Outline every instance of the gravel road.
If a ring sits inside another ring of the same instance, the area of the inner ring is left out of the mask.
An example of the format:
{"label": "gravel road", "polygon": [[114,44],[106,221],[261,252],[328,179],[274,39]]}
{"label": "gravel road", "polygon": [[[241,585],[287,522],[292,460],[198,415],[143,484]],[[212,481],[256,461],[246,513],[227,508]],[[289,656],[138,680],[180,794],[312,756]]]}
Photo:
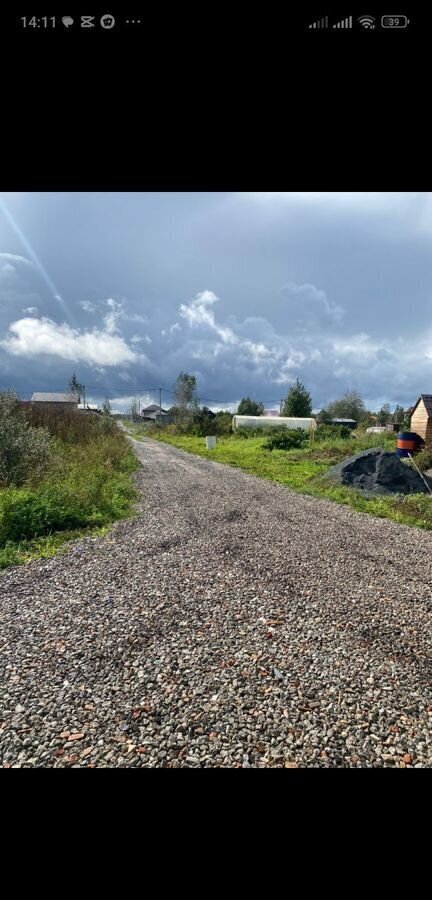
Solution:
{"label": "gravel road", "polygon": [[0,575],[0,757],[5,767],[429,767],[432,763],[432,534],[357,513],[327,501],[296,495],[284,487],[152,441],[133,442],[144,467],[135,475],[142,495],[136,518],[117,524],[106,538],[87,538],[74,542],[58,557],[7,570]]}

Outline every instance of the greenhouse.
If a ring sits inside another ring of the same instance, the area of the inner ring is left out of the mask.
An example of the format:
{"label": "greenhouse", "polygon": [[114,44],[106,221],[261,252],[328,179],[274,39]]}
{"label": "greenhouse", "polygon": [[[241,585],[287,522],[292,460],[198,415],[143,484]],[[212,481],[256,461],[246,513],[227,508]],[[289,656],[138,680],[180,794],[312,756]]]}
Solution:
{"label": "greenhouse", "polygon": [[308,432],[317,428],[315,418],[268,417],[260,416],[234,415],[232,423],[233,430],[240,428],[275,428],[302,429]]}

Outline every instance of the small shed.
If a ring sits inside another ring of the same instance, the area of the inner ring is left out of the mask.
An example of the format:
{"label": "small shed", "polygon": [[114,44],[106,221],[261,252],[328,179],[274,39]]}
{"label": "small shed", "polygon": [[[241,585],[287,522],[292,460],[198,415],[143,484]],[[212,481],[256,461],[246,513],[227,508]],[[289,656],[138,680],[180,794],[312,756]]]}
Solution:
{"label": "small shed", "polygon": [[412,411],[411,416],[410,430],[420,436],[427,446],[432,441],[432,394],[421,394]]}
{"label": "small shed", "polygon": [[357,421],[349,418],[331,418],[331,424],[340,426],[344,426],[353,430],[357,428]]}

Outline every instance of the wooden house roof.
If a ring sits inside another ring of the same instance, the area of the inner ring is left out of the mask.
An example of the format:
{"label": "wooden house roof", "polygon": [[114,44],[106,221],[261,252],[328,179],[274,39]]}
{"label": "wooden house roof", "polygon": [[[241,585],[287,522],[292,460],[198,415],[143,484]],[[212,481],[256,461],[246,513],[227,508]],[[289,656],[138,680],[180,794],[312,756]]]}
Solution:
{"label": "wooden house roof", "polygon": [[413,415],[418,405],[422,400],[424,404],[428,415],[432,418],[432,394],[422,394],[418,399],[414,407],[412,408],[411,415]]}

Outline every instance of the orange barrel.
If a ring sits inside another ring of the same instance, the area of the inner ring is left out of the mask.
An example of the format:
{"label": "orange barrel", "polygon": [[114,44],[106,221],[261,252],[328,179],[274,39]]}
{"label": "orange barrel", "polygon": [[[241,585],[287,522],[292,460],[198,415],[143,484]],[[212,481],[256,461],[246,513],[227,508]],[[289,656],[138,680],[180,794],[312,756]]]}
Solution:
{"label": "orange barrel", "polygon": [[403,458],[415,453],[418,449],[420,440],[418,435],[416,433],[408,432],[399,432],[397,436],[397,455]]}

